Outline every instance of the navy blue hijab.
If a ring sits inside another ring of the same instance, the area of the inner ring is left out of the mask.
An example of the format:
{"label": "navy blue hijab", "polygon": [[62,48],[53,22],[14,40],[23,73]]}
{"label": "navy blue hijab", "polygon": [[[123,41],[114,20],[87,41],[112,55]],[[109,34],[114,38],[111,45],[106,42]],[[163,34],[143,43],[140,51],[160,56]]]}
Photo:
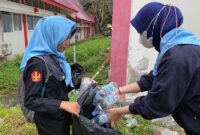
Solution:
{"label": "navy blue hijab", "polygon": [[[161,12],[155,24],[153,34],[153,44],[156,50],[160,52],[160,42],[161,40],[160,35],[161,29],[165,19],[166,18],[169,11],[170,9],[170,12],[163,29],[162,33],[162,37],[168,32],[175,28],[176,28],[175,10],[174,7],[171,7],[171,10],[169,5],[165,5],[161,3],[156,2],[152,2],[145,5],[145,6],[141,8],[137,14],[131,21],[132,26],[136,29],[138,33],[142,34],[147,28],[152,20],[163,7],[166,6]],[[180,10],[176,7],[177,21],[177,26],[179,27],[183,22],[183,16]],[[153,22],[147,32],[147,37],[150,37],[152,33],[153,23],[155,22]]]}

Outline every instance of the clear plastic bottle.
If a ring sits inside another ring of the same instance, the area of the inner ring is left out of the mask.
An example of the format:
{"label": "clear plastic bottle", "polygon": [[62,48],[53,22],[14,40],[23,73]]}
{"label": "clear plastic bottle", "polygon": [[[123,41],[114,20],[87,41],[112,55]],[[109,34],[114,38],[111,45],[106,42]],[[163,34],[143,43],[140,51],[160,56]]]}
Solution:
{"label": "clear plastic bottle", "polygon": [[102,104],[108,108],[112,107],[114,104],[118,102],[120,98],[118,93],[115,91],[110,94],[104,97],[103,102]]}
{"label": "clear plastic bottle", "polygon": [[96,105],[102,102],[104,97],[100,91],[98,91],[95,96],[94,99],[93,104]]}
{"label": "clear plastic bottle", "polygon": [[118,89],[118,87],[116,83],[112,82],[111,82],[108,84],[103,87],[102,86],[102,91],[104,92],[102,92],[104,95],[105,96],[109,94],[110,94]]}
{"label": "clear plastic bottle", "polygon": [[108,123],[108,118],[109,120],[108,114],[104,112],[102,112],[102,113],[98,115],[95,119],[96,122],[100,125],[102,125]]}
{"label": "clear plastic bottle", "polygon": [[102,88],[101,90],[97,92],[95,97],[94,100],[93,104],[96,105],[103,102],[104,98],[108,95],[114,92],[118,93],[116,92],[118,88],[118,87],[116,83],[112,82],[108,84],[103,87]]}
{"label": "clear plastic bottle", "polygon": [[93,116],[95,117],[100,114],[103,110],[100,104],[97,104],[97,105],[92,113]]}

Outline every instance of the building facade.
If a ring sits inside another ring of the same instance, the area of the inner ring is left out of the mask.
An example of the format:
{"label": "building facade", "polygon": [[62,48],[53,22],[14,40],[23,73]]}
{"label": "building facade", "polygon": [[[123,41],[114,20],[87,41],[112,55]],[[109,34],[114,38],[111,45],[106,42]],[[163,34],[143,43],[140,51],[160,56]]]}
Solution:
{"label": "building facade", "polygon": [[[10,55],[22,54],[27,46],[28,42],[31,37],[33,31],[36,24],[40,18],[47,16],[57,15],[65,17],[77,22],[78,26],[77,31],[73,38],[71,39],[71,43],[72,43],[92,37],[95,33],[95,22],[93,18],[84,11],[83,7],[82,8],[83,10],[79,11],[76,7],[71,5],[72,4],[65,3],[61,0],[5,0],[1,0],[0,3],[0,57]],[[81,4],[76,0],[64,0],[73,4]],[[78,16],[80,12],[86,14],[83,16]]]}

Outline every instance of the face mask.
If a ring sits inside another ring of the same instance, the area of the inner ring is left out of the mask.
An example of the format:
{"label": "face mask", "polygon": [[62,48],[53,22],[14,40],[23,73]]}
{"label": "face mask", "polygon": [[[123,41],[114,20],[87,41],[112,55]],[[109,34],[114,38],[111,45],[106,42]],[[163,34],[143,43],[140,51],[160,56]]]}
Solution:
{"label": "face mask", "polygon": [[152,43],[153,42],[153,38],[151,37],[150,36],[147,40],[147,31],[145,31],[140,35],[140,39],[139,39],[141,44],[146,48],[150,48],[154,47]]}
{"label": "face mask", "polygon": [[[160,14],[165,7],[165,5],[157,14],[151,21],[149,25],[145,31],[140,35],[140,39],[139,39],[141,44],[146,48],[153,48],[154,47],[153,44],[153,33],[156,22]],[[152,32],[151,31],[151,35],[148,39],[147,36],[147,32],[149,29],[151,25],[153,25]]]}

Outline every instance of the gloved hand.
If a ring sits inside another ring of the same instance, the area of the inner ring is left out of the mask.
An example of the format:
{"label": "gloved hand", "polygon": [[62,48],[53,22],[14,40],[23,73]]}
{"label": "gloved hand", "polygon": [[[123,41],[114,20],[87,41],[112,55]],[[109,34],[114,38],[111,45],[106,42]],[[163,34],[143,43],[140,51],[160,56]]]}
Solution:
{"label": "gloved hand", "polygon": [[74,85],[74,88],[77,89],[81,88],[80,87],[83,76],[84,68],[80,65],[78,63],[74,63],[76,64],[71,65],[72,81]]}

